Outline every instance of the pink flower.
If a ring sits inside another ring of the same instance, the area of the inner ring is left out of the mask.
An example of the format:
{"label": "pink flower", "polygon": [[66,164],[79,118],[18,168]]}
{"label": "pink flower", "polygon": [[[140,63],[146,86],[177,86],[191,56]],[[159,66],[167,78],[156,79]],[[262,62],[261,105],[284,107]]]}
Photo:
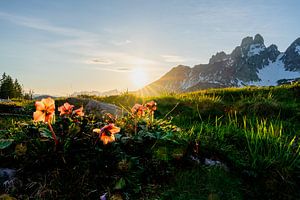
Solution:
{"label": "pink flower", "polygon": [[145,104],[145,105],[150,111],[154,111],[157,110],[157,103],[155,101],[151,101]]}
{"label": "pink flower", "polygon": [[70,105],[70,104],[66,102],[67,103],[65,103],[61,106],[58,108],[59,113],[60,111],[60,116],[65,115],[67,115],[71,114],[74,107],[74,105]]}
{"label": "pink flower", "polygon": [[82,105],[80,108],[73,111],[75,115],[80,116],[80,117],[84,116],[83,107]]}
{"label": "pink flower", "polygon": [[137,115],[139,117],[144,116],[144,112],[146,109],[147,108],[140,104],[135,104],[131,109],[131,111],[133,115]]}
{"label": "pink flower", "polygon": [[51,122],[55,114],[55,103],[53,99],[49,97],[45,99],[43,99],[40,101],[36,101],[35,104],[36,110],[33,114],[33,118],[35,122],[41,121],[49,124],[48,125],[48,126],[51,132],[56,145],[58,144],[58,141],[51,125]]}
{"label": "pink flower", "polygon": [[120,128],[115,126],[115,125],[111,123],[112,124],[107,125],[100,129],[94,129],[93,132],[98,133],[100,138],[104,145],[108,144],[108,143],[116,141],[115,140],[115,136],[114,136],[115,134],[120,132]]}

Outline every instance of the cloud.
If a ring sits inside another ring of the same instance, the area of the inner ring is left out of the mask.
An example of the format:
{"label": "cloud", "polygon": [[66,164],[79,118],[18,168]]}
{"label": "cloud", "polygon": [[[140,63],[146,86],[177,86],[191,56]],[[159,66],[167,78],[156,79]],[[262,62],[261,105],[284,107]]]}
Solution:
{"label": "cloud", "polygon": [[108,59],[98,58],[94,58],[90,60],[88,60],[84,63],[89,64],[94,64],[105,65],[109,65],[114,64],[114,61]]}
{"label": "cloud", "polygon": [[0,18],[11,22],[18,25],[33,29],[45,31],[51,33],[56,34],[73,37],[95,37],[98,35],[89,32],[83,31],[78,29],[68,28],[57,26],[51,24],[46,21],[39,19],[26,17],[12,14],[0,11]]}
{"label": "cloud", "polygon": [[54,48],[56,52],[56,50],[74,54],[81,55],[84,51],[95,50],[101,46],[105,42],[99,40],[100,36],[101,35],[90,32],[78,29],[67,27],[63,27],[51,24],[47,21],[40,19],[29,17],[21,16],[13,14],[0,11],[0,20],[5,20],[12,23],[23,27],[41,31],[61,36],[60,38],[56,37],[55,39],[50,42],[46,43],[39,43],[48,48]]}
{"label": "cloud", "polygon": [[181,63],[186,61],[185,59],[179,56],[175,55],[161,55],[161,56],[164,60],[165,62],[176,63]]}
{"label": "cloud", "polygon": [[121,46],[126,45],[132,43],[132,41],[130,40],[126,40],[122,41],[111,41],[113,42],[110,42],[116,46]]}
{"label": "cloud", "polygon": [[117,70],[122,71],[132,71],[132,69],[130,68],[124,67],[122,68],[117,68]]}
{"label": "cloud", "polygon": [[130,68],[124,67],[116,68],[111,67],[113,68],[103,67],[93,67],[95,68],[90,68],[94,70],[107,71],[114,72],[123,73],[130,72],[133,70]]}

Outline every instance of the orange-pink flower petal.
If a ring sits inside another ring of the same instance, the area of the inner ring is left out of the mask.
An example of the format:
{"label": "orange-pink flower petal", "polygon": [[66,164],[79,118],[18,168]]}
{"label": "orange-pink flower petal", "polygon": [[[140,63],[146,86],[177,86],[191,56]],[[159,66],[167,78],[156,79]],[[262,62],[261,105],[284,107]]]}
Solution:
{"label": "orange-pink flower petal", "polygon": [[147,103],[146,102],[146,106],[150,111],[154,111],[157,110],[157,103],[155,101],[151,101]]}
{"label": "orange-pink flower petal", "polygon": [[115,140],[115,134],[120,132],[120,128],[115,126],[115,125],[111,123],[112,124],[107,125],[100,129],[93,129],[93,133],[94,132],[98,134],[100,139],[103,143],[105,145],[111,142],[114,142]]}
{"label": "orange-pink flower petal", "polygon": [[104,145],[106,145],[107,144],[115,141],[115,137],[114,134],[112,134],[109,136],[108,136],[104,133],[102,133],[100,138]]}
{"label": "orange-pink flower petal", "polygon": [[74,113],[77,115],[82,117],[83,115],[84,117],[83,107],[82,106],[78,109],[74,110]]}
{"label": "orange-pink flower petal", "polygon": [[41,101],[36,101],[35,104],[36,110],[39,111],[45,110],[45,104]]}
{"label": "orange-pink flower petal", "polygon": [[41,111],[37,110],[37,111],[33,113],[33,118],[35,122],[41,121],[45,121],[45,113]]}
{"label": "orange-pink flower petal", "polygon": [[58,110],[60,113],[60,115],[71,114],[73,109],[74,105],[70,105],[70,104],[66,102],[67,103],[65,103],[61,106],[58,108]]}
{"label": "orange-pink flower petal", "polygon": [[132,114],[139,116],[139,117],[144,115],[144,112],[146,109],[143,105],[139,104],[135,104],[131,109]]}
{"label": "orange-pink flower petal", "polygon": [[41,101],[45,106],[48,112],[54,112],[55,110],[55,103],[53,99],[49,97],[45,99],[42,99]]}

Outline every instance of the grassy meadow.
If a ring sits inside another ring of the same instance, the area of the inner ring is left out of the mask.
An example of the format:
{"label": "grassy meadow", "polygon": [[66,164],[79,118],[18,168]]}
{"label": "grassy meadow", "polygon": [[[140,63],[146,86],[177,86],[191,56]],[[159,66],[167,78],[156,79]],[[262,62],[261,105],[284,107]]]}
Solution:
{"label": "grassy meadow", "polygon": [[[172,199],[176,200],[193,199],[205,200],[234,199],[300,199],[300,141],[300,84],[296,84],[272,87],[254,87],[213,89],[181,94],[167,94],[155,97],[141,97],[126,93],[116,96],[100,97],[84,96],[74,99],[63,98],[55,99],[56,109],[67,101],[76,107],[83,106],[91,99],[114,104],[122,108],[127,115],[122,117],[86,115],[82,117],[73,116],[61,117],[56,113],[55,121],[52,126],[59,139],[59,144],[55,146],[51,133],[45,124],[32,122],[32,114],[35,110],[34,101],[18,101],[11,103],[0,103],[0,168],[16,169],[16,179],[5,186],[0,186],[0,192],[4,198],[29,199],[100,199],[130,199]],[[102,127],[113,122],[121,131],[115,135],[115,141],[107,144],[102,143],[93,129]],[[147,111],[141,116],[131,115],[131,109],[136,103],[143,104],[153,100],[157,103],[157,110],[151,112]]]}

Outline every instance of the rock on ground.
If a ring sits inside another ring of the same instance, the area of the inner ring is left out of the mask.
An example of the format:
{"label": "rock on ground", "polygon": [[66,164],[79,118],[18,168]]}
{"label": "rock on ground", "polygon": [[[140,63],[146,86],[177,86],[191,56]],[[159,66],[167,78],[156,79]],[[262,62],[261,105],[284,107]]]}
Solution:
{"label": "rock on ground", "polygon": [[112,104],[101,102],[94,100],[89,100],[84,109],[85,111],[85,112],[97,115],[101,114],[102,115],[106,113],[109,113],[114,115],[115,116],[120,116],[124,115],[125,111],[119,107],[113,104]]}
{"label": "rock on ground", "polygon": [[99,117],[106,113],[109,113],[115,116],[122,116],[127,113],[125,110],[113,104],[102,102],[95,100],[88,99],[84,98],[79,98],[72,97],[67,99],[67,100],[70,104],[77,105],[83,105],[84,107],[84,112],[88,114],[93,114]]}

